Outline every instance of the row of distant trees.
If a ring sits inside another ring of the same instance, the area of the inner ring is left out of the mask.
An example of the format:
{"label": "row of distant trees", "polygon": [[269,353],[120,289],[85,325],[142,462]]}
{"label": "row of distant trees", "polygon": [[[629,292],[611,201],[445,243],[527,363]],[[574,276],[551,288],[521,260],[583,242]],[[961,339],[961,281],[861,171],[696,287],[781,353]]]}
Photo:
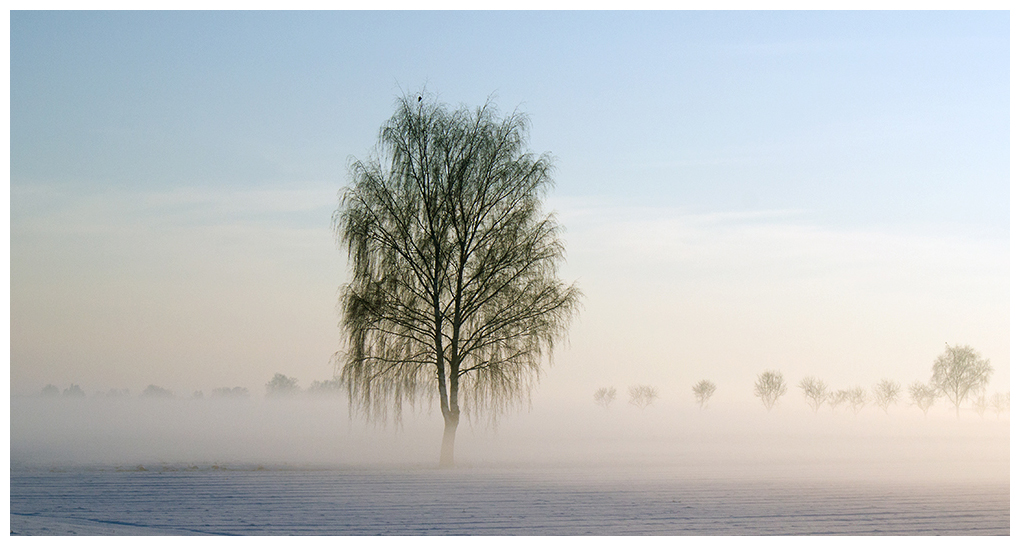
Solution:
{"label": "row of distant trees", "polygon": [[[629,403],[643,410],[660,397],[656,388],[648,385],[629,386]],[[700,382],[693,387],[699,405],[703,408],[717,388],[712,382],[706,380]],[[617,397],[617,390],[613,387],[605,387],[597,390],[594,396],[596,404],[608,409]]]}
{"label": "row of distant trees", "polygon": [[[996,393],[988,397],[985,390],[993,370],[988,359],[983,359],[971,346],[947,346],[945,352],[937,357],[933,365],[931,377],[928,382],[915,381],[908,387],[906,394],[910,404],[919,408],[925,415],[938,400],[945,398],[954,406],[958,418],[961,405],[972,400],[974,409],[982,415],[991,408],[997,416],[1009,410],[1009,393]],[[869,403],[888,413],[889,407],[898,403],[903,395],[900,383],[884,378],[869,391],[860,385],[832,391],[822,379],[808,375],[798,385],[808,405],[816,412],[825,404],[834,410],[845,406],[856,415]],[[789,389],[781,371],[767,370],[757,376],[753,392],[769,412]],[[658,396],[657,390],[647,384],[629,388],[630,404],[643,409],[651,405]],[[703,379],[692,387],[696,401],[703,410],[716,390],[716,384]],[[594,397],[596,404],[608,409],[618,394],[613,386],[597,389]]]}
{"label": "row of distant trees", "polygon": [[[321,381],[313,381],[306,390],[298,386],[298,379],[277,372],[265,386],[265,395],[270,398],[294,396],[301,394],[338,394],[340,390],[340,384],[338,379],[333,379]],[[62,391],[56,386],[48,383],[42,390],[41,395],[48,398],[60,397],[71,398],[83,398],[87,395],[79,385],[73,384]],[[211,398],[226,398],[237,399],[250,397],[249,390],[243,386],[215,388],[211,392]],[[140,394],[140,398],[156,399],[177,397],[174,392],[156,385],[149,384]],[[112,398],[121,398],[130,397],[130,391],[126,389],[111,389],[105,392],[97,392],[95,397]],[[205,397],[203,391],[194,391],[190,397],[194,399],[201,399]]]}
{"label": "row of distant trees", "polygon": [[[646,385],[629,387],[630,399],[631,404],[643,409],[651,405],[659,396],[657,391],[654,387]],[[617,396],[617,390],[613,387],[605,387],[597,390],[594,396],[596,404],[608,409]]]}

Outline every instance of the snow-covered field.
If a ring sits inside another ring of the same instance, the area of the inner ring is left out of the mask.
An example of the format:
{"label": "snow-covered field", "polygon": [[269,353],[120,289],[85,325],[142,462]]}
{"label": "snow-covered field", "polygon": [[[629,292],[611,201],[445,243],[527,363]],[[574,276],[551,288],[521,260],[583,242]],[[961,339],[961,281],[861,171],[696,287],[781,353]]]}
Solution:
{"label": "snow-covered field", "polygon": [[375,428],[347,418],[346,406],[339,400],[245,401],[48,400],[11,398],[11,534],[299,534],[360,535],[487,534],[500,535],[739,534],[1009,534],[1009,420],[966,413],[959,419],[943,407],[924,417],[916,410],[813,414],[791,404],[770,413],[749,408],[701,410],[663,405],[643,411],[621,405],[608,412],[595,407],[543,406],[508,418],[496,429],[465,423],[458,434],[458,468],[436,469],[442,422],[434,415],[410,415],[402,427]]}
{"label": "snow-covered field", "polygon": [[1009,534],[1009,489],[1007,484],[979,484],[929,485],[894,483],[688,479],[663,469],[612,472],[553,468],[532,469],[276,470],[189,468],[167,468],[139,470],[82,470],[55,472],[15,472],[11,479],[11,530],[13,534],[233,534],[424,535],[428,534],[541,535],[695,534],[708,535],[812,534]]}

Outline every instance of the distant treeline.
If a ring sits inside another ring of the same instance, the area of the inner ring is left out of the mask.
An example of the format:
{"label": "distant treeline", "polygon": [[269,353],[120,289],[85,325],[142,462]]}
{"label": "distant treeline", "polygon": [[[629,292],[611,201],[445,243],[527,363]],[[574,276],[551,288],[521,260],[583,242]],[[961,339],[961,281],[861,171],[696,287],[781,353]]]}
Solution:
{"label": "distant treeline", "polygon": [[[296,378],[277,373],[265,386],[265,396],[269,398],[286,397],[301,395],[339,395],[341,391],[339,379],[332,379],[320,381],[313,381],[307,389],[301,389]],[[198,390],[186,395],[180,395],[168,389],[150,383],[137,397],[145,399],[205,399],[205,392]],[[47,398],[86,398],[86,393],[79,385],[73,384],[62,390],[52,384],[48,384],[41,391],[41,396]],[[249,388],[236,386],[215,388],[211,392],[209,397],[215,399],[245,399],[250,398]],[[127,389],[108,389],[110,390],[94,392],[93,398],[130,398],[132,393]]]}
{"label": "distant treeline", "polygon": [[[888,414],[888,409],[902,400],[922,411],[926,417],[929,409],[941,400],[948,401],[959,417],[961,407],[970,402],[973,410],[982,416],[991,409],[998,418],[1002,413],[1009,415],[1009,392],[986,395],[986,388],[993,370],[988,359],[983,359],[971,346],[952,346],[947,345],[945,351],[935,359],[929,381],[914,381],[904,392],[900,384],[889,379],[883,379],[869,389],[856,385],[841,389],[830,388],[825,382],[814,376],[804,377],[797,386],[803,395],[804,400],[815,413],[825,404],[833,410],[845,409],[856,415],[864,408],[870,405]],[[771,411],[788,391],[786,380],[779,370],[766,370],[757,376],[752,393],[760,400],[767,411]],[[629,387],[630,404],[642,409],[648,408],[659,396],[657,390],[648,384]],[[696,403],[705,410],[717,386],[709,380],[702,380],[692,387]],[[616,387],[600,387],[594,394],[594,403],[608,410],[617,396]]]}

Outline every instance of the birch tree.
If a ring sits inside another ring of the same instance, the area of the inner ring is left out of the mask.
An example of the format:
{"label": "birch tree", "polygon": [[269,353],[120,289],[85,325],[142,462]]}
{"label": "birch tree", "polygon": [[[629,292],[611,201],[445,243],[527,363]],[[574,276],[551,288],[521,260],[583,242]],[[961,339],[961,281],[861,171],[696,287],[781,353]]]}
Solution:
{"label": "birch tree", "polygon": [[818,410],[827,400],[829,395],[827,386],[823,381],[812,376],[808,376],[803,379],[799,385],[804,395],[807,402],[816,414]]}
{"label": "birch tree", "polygon": [[755,395],[760,398],[767,410],[771,411],[778,399],[787,392],[787,387],[781,372],[775,371],[766,371],[758,376],[755,387]]}
{"label": "birch tree", "polygon": [[630,398],[629,403],[643,410],[652,404],[659,396],[657,391],[654,387],[647,385],[639,385],[635,386],[629,387],[629,392]]}
{"label": "birch tree", "polygon": [[882,409],[887,415],[889,406],[895,404],[899,398],[900,392],[900,384],[891,380],[883,379],[873,389],[875,405]]}
{"label": "birch tree", "polygon": [[617,392],[615,387],[604,387],[597,390],[594,395],[594,400],[596,404],[607,410],[612,403],[616,398]]}
{"label": "birch tree", "polygon": [[395,115],[381,128],[377,150],[369,160],[351,162],[349,186],[343,190],[334,221],[341,246],[346,247],[352,280],[341,288],[341,326],[346,335],[346,350],[338,354],[341,383],[345,385],[353,408],[374,419],[400,418],[402,407],[437,401],[445,423],[439,464],[450,467],[454,462],[455,435],[462,413],[487,412],[493,419],[528,398],[539,377],[543,357],[550,357],[554,345],[565,333],[582,297],[578,288],[558,280],[557,268],[564,259],[561,229],[554,216],[542,210],[542,200],[552,186],[550,155],[535,155],[527,149],[528,119],[520,112],[501,118],[492,105],[452,110],[429,96],[399,98]]}
{"label": "birch tree", "polygon": [[970,397],[978,395],[982,393],[990,378],[992,371],[989,360],[981,358],[979,354],[970,346],[947,346],[945,351],[934,362],[931,382],[955,407],[958,419],[960,405]]}
{"label": "birch tree", "polygon": [[916,381],[909,386],[909,392],[912,404],[920,408],[926,417],[928,410],[932,407],[939,397],[940,393],[937,388],[929,384],[921,383],[920,381]]}
{"label": "birch tree", "polygon": [[699,404],[699,408],[703,409],[716,390],[716,385],[712,382],[707,380],[703,380],[692,387],[696,400]]}

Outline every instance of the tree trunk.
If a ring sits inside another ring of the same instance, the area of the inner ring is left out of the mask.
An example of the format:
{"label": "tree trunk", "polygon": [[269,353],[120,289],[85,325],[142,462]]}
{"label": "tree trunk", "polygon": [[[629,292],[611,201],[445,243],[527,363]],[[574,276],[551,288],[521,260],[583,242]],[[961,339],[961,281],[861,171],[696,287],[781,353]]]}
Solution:
{"label": "tree trunk", "polygon": [[439,465],[443,468],[449,468],[454,466],[454,450],[456,431],[459,421],[459,414],[454,414],[452,411],[448,416],[444,416],[445,425],[441,449],[440,461]]}

